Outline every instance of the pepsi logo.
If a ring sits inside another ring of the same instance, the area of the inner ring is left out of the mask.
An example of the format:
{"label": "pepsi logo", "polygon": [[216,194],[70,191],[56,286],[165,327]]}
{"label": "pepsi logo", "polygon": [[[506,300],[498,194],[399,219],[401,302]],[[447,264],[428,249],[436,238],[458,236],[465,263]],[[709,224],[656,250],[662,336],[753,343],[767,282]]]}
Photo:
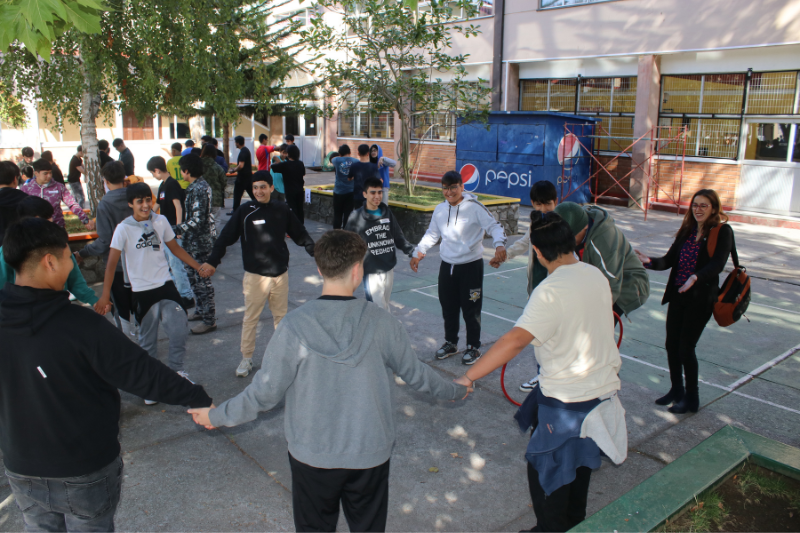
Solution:
{"label": "pepsi logo", "polygon": [[478,169],[472,164],[464,164],[460,170],[460,173],[465,190],[469,191],[473,191],[479,186],[480,175]]}
{"label": "pepsi logo", "polygon": [[557,157],[559,164],[564,165],[565,161],[568,161],[573,158],[577,157],[580,152],[580,144],[578,138],[573,133],[569,133],[563,137],[559,144],[557,151]]}

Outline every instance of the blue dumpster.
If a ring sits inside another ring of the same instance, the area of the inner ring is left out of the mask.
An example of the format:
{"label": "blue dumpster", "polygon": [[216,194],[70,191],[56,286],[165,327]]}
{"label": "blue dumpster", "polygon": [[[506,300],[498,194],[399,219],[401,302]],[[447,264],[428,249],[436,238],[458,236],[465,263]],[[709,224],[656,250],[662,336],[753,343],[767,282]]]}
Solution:
{"label": "blue dumpster", "polygon": [[[591,159],[577,139],[586,147],[592,147],[593,126],[598,119],[560,113],[519,111],[515,112],[494,112],[489,115],[488,124],[479,122],[465,123],[459,118],[457,125],[456,166],[460,171],[467,191],[519,198],[523,204],[530,205],[530,186],[541,179],[551,181],[556,187],[559,197],[579,203],[590,202],[591,196],[588,180],[590,175]],[[572,127],[565,137],[565,124],[585,125]],[[565,179],[562,185],[562,168]]]}

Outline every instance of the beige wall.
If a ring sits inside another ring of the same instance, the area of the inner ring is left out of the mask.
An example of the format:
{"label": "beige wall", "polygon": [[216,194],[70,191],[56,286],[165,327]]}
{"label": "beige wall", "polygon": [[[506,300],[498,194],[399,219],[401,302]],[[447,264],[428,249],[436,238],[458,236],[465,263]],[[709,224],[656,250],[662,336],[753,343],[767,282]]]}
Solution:
{"label": "beige wall", "polygon": [[[538,0],[506,0],[505,43],[504,60],[550,59],[604,56],[618,54],[665,53],[684,50],[704,50],[800,42],[800,0],[624,0],[566,8],[537,11]],[[472,54],[481,53],[480,46],[474,46],[468,39]]]}
{"label": "beige wall", "polygon": [[452,33],[451,49],[449,51],[450,55],[468,54],[466,61],[467,64],[488,62],[490,64],[493,58],[494,18],[483,18],[467,22],[462,21],[459,23],[448,24],[448,26],[458,25],[465,26],[471,24],[475,25],[481,32],[477,37],[466,37],[462,34],[456,32]]}

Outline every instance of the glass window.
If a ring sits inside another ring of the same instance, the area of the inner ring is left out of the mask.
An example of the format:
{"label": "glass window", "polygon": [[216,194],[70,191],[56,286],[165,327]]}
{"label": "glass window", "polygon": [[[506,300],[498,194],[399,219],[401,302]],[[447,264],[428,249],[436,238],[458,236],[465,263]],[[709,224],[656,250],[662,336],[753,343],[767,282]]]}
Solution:
{"label": "glass window", "polygon": [[[666,127],[673,127],[676,133],[684,126],[688,128],[685,147],[685,157],[694,156],[733,159],[737,158],[739,139],[740,119],[714,119],[710,118],[694,119],[679,117],[660,118],[659,125]],[[683,142],[675,141],[659,147],[659,153],[667,155],[680,155],[684,154]]]}
{"label": "glass window", "polygon": [[664,76],[662,79],[662,90],[661,113],[691,113],[695,114],[700,113],[700,100],[702,81],[703,75],[686,75],[682,76]]}
{"label": "glass window", "polygon": [[123,125],[123,136],[124,140],[154,140],[153,117],[146,117],[141,121],[139,121],[134,111],[127,110],[122,113]]}
{"label": "glass window", "polygon": [[305,136],[317,136],[318,133],[317,128],[317,117],[314,115],[307,115],[304,117],[305,123]]}
{"label": "glass window", "polygon": [[371,112],[369,105],[363,103],[356,106],[350,102],[346,102],[339,113],[339,136],[344,137],[358,137],[382,139],[393,139],[394,117],[393,112]]}
{"label": "glass window", "polygon": [[613,1],[615,0],[540,0],[540,7],[543,9],[553,8],[566,7]]}
{"label": "glass window", "polygon": [[700,108],[700,113],[717,114],[731,114],[740,115],[743,101],[745,82],[746,77],[745,74],[724,74],[716,75],[705,75],[703,78],[703,96]]}
{"label": "glass window", "polygon": [[747,134],[747,143],[745,151],[745,160],[787,161],[790,147],[789,143],[791,128],[792,124],[782,123],[773,123],[766,122],[762,123],[752,123],[748,125]]}
{"label": "glass window", "polygon": [[294,135],[300,135],[299,124],[299,117],[296,115],[287,115],[285,117],[285,121],[284,136],[289,134]]}
{"label": "glass window", "polygon": [[792,114],[800,111],[793,109],[797,82],[797,71],[790,72],[777,72],[753,73],[751,78],[747,108],[747,114]]}
{"label": "glass window", "polygon": [[547,109],[547,104],[549,80],[521,80],[520,84],[521,100],[520,110],[525,111],[542,111]]}

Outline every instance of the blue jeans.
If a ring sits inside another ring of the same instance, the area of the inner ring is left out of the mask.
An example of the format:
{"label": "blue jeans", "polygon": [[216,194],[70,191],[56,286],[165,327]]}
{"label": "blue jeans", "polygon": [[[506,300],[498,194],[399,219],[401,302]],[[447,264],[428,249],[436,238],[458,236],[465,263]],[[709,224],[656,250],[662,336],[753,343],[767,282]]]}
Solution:
{"label": "blue jeans", "polygon": [[22,476],[6,471],[17,505],[22,512],[25,524],[25,531],[46,531],[99,532],[114,531],[114,517],[120,498],[123,462],[120,456],[102,469],[86,475],[68,478],[46,478]]}
{"label": "blue jeans", "polygon": [[[172,253],[165,244],[164,249],[170,268],[172,278],[180,295],[184,298],[190,299],[194,298],[194,296],[183,262]],[[180,246],[180,239],[175,239],[175,242]]]}

